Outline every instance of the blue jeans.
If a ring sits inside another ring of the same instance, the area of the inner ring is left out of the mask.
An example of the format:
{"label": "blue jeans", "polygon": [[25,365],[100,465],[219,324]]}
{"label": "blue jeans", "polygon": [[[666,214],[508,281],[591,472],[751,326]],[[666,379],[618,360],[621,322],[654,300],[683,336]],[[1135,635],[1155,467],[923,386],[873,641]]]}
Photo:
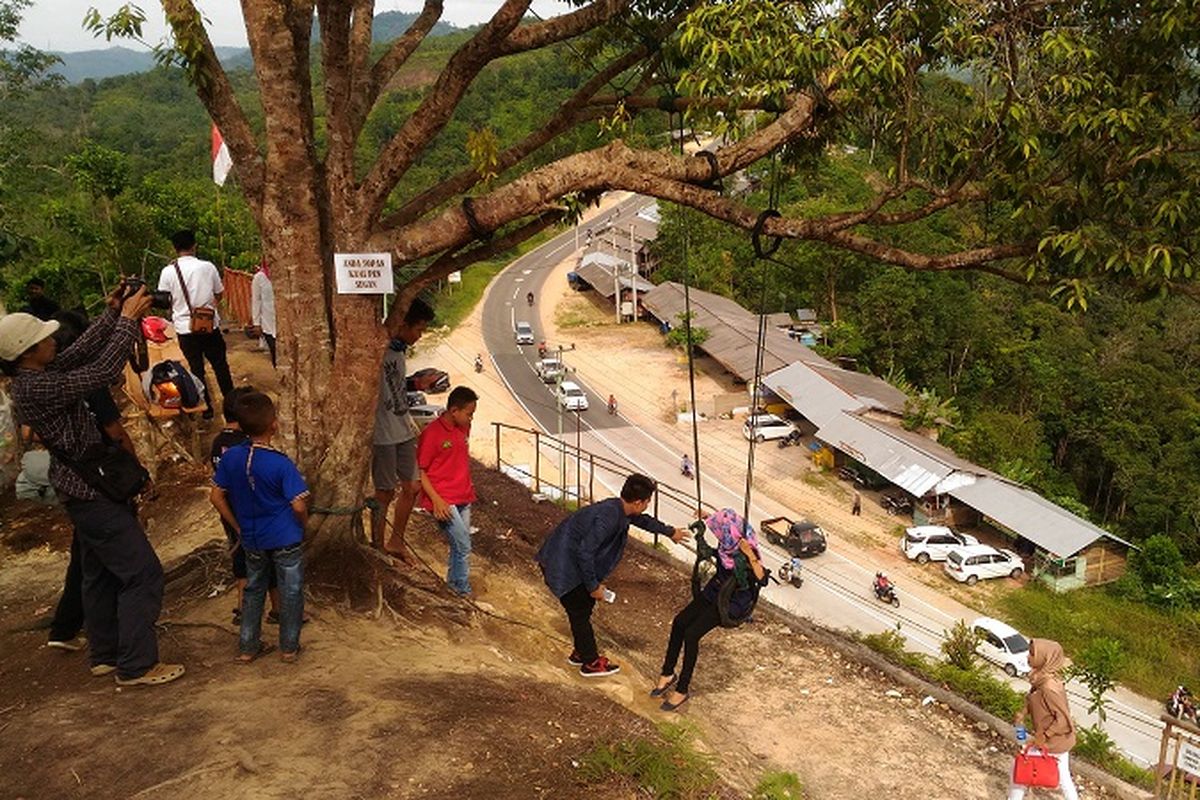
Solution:
{"label": "blue jeans", "polygon": [[298,652],[304,605],[302,544],[298,543],[291,546],[266,550],[244,548],[247,570],[247,583],[244,592],[239,644],[239,651],[244,654],[257,654],[262,646],[261,631],[263,613],[268,586],[268,571],[273,567],[280,596],[279,647],[284,654]]}
{"label": "blue jeans", "polygon": [[469,556],[471,551],[470,528],[470,504],[450,505],[450,519],[438,521],[439,526],[449,543],[450,548],[448,569],[446,580],[451,589],[460,594],[470,593],[471,589],[468,578],[469,574]]}

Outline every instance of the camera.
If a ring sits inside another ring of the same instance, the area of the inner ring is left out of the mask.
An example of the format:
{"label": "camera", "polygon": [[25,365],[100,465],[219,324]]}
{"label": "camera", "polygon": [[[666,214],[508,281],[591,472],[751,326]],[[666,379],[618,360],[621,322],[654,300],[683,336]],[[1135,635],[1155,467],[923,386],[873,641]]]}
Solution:
{"label": "camera", "polygon": [[[147,294],[151,297],[151,309],[160,310],[170,310],[172,306],[172,294],[168,291],[148,290]],[[121,285],[122,291],[121,295],[122,301],[137,293],[146,283],[141,277],[131,276],[123,279]]]}

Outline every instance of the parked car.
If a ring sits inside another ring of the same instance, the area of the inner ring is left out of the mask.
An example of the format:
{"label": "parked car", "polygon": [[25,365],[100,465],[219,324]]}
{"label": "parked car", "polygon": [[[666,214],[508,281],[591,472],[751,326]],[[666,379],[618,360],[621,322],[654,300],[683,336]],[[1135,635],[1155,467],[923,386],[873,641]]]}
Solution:
{"label": "parked car", "polygon": [[900,549],[910,559],[922,564],[932,561],[944,561],[951,549],[977,545],[979,541],[975,537],[955,531],[945,526],[937,525],[924,525],[906,528],[905,536],[900,539]]}
{"label": "parked car", "polygon": [[983,658],[1002,667],[1007,674],[1012,677],[1028,674],[1030,670],[1028,659],[1029,641],[1015,629],[1003,622],[989,617],[980,617],[971,624],[973,630],[980,639],[976,649]]}
{"label": "parked car", "polygon": [[557,358],[540,359],[535,365],[535,370],[543,382],[548,383],[552,383],[558,380],[559,376],[563,373],[563,364]]}
{"label": "parked car", "polygon": [[773,414],[764,413],[750,415],[743,424],[743,434],[747,440],[753,439],[759,442],[769,439],[777,439],[785,437],[797,430],[793,424]]}
{"label": "parked car", "polygon": [[784,516],[761,521],[760,526],[770,544],[784,547],[792,556],[813,556],[824,552],[827,548],[827,538],[818,524],[805,520],[794,522]]}
{"label": "parked car", "polygon": [[882,492],[879,500],[881,505],[889,515],[895,515],[903,513],[911,513],[913,505],[912,496],[901,490],[895,490]]}
{"label": "parked car", "polygon": [[565,410],[583,411],[588,409],[588,400],[586,395],[577,383],[570,381],[565,381],[560,384],[557,396],[558,401]]}
{"label": "parked car", "polygon": [[1008,549],[997,549],[987,545],[976,544],[963,547],[953,548],[947,553],[944,569],[953,579],[973,585],[980,579],[1003,577],[1019,578],[1024,573],[1024,565],[1019,555]]}
{"label": "parked car", "polygon": [[533,329],[530,323],[522,321],[516,323],[515,332],[516,343],[520,345],[525,344],[531,345],[535,343],[535,337]]}
{"label": "parked car", "polygon": [[406,389],[410,392],[427,392],[433,394],[438,394],[448,391],[450,387],[450,376],[444,371],[436,368],[429,367],[418,370],[406,378]]}

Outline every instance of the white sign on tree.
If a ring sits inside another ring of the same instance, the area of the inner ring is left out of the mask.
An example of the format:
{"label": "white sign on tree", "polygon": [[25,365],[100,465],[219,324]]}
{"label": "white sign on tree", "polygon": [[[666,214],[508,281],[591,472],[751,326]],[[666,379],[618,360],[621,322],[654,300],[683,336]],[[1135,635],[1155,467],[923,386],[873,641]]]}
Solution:
{"label": "white sign on tree", "polygon": [[338,294],[389,294],[394,292],[394,279],[390,253],[336,253],[334,259]]}

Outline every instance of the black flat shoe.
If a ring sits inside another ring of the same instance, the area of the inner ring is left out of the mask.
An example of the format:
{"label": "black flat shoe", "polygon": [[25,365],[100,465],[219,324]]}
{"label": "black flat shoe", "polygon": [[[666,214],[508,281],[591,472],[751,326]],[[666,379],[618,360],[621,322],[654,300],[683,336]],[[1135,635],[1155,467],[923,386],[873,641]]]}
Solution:
{"label": "black flat shoe", "polygon": [[689,699],[690,695],[685,695],[683,699],[678,702],[673,704],[668,701],[664,701],[660,706],[660,710],[667,712],[673,712],[678,710]]}
{"label": "black flat shoe", "polygon": [[656,698],[660,697],[667,693],[675,683],[677,679],[677,675],[670,675],[670,681],[663,686],[651,689],[649,693],[650,696]]}

